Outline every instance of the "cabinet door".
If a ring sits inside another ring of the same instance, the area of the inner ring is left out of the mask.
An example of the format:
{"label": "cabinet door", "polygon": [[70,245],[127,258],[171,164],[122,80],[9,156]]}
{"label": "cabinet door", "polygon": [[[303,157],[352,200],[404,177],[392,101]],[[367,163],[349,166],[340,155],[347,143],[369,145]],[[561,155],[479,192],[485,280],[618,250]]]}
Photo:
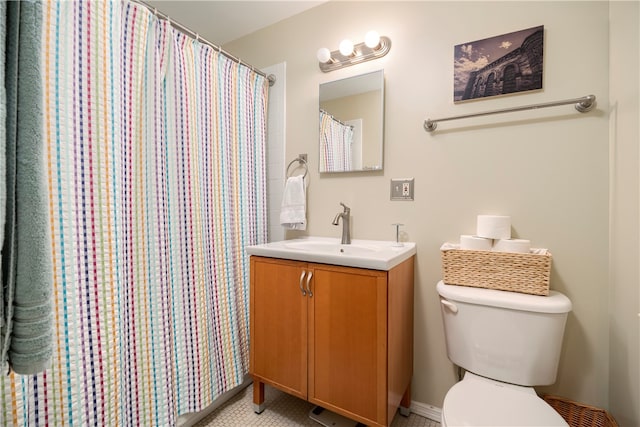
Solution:
{"label": "cabinet door", "polygon": [[251,257],[250,329],[251,333],[250,364],[250,373],[264,382],[269,383],[289,393],[307,399],[307,297],[303,296],[299,286],[302,274],[308,271],[305,263],[257,257]]}
{"label": "cabinet door", "polygon": [[337,411],[367,424],[386,424],[387,370],[386,362],[387,346],[387,276],[385,272],[343,267],[317,265],[313,264],[313,295],[309,300],[309,371],[309,400],[328,409]]}

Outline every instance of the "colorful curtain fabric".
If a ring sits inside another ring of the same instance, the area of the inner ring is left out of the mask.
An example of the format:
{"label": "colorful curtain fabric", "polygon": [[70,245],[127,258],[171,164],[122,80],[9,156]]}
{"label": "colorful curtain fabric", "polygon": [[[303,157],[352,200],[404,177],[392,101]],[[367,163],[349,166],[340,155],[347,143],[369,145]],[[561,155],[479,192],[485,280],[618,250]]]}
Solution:
{"label": "colorful curtain fabric", "polygon": [[45,4],[43,20],[45,105],[44,132],[47,146],[50,226],[52,233],[54,322],[53,362],[44,373],[32,376],[13,374],[0,378],[0,425],[175,425],[180,414],[202,410],[221,394],[241,383],[248,369],[248,343],[249,265],[244,246],[266,242],[265,140],[268,87],[266,79],[170,27],[167,22],[156,19],[145,7],[127,2],[98,1],[84,2],[53,1]]}
{"label": "colorful curtain fabric", "polygon": [[348,171],[352,170],[352,153],[353,127],[342,123],[329,114],[320,109],[319,117],[320,129],[319,128],[320,140],[320,154],[321,170],[324,172],[335,172]]}

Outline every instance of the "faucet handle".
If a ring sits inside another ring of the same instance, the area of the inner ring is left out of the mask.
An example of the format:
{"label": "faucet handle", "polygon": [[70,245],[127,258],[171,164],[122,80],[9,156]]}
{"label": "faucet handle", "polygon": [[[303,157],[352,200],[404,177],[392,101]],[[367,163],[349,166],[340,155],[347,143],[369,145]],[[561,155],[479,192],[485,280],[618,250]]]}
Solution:
{"label": "faucet handle", "polygon": [[392,225],[396,227],[396,240],[394,244],[391,246],[396,247],[402,247],[403,245],[403,243],[399,241],[400,235],[400,226],[404,226],[404,224],[398,223],[394,223],[390,225]]}
{"label": "faucet handle", "polygon": [[344,208],[344,212],[347,213],[351,212],[350,211],[350,208],[347,206],[342,202],[340,202],[340,205]]}

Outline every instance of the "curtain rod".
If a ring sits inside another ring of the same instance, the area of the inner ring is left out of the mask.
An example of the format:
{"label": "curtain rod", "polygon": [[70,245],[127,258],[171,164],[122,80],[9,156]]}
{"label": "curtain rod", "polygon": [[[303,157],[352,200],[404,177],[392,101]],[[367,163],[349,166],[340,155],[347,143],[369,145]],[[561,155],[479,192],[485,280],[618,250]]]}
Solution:
{"label": "curtain rod", "polygon": [[355,127],[353,125],[349,125],[343,122],[335,117],[324,109],[320,108],[320,112],[321,112],[327,115],[333,120],[337,122],[341,125],[349,127],[352,129]]}
{"label": "curtain rod", "polygon": [[276,81],[276,76],[272,74],[267,75],[260,70],[236,57],[223,49],[219,46],[203,38],[197,33],[173,19],[167,15],[161,12],[155,7],[141,0],[129,0],[133,3],[143,6],[151,12],[155,16],[168,22],[171,26],[192,38],[211,47],[220,53],[238,64],[243,65],[249,68],[254,72],[266,78],[269,82],[269,86],[273,86]]}
{"label": "curtain rod", "polygon": [[595,95],[590,95],[579,98],[570,99],[539,104],[516,107],[484,112],[475,113],[438,119],[428,119],[424,121],[424,127],[427,132],[433,132],[437,126],[437,122],[452,120],[482,116],[494,114],[513,112],[557,106],[575,103],[576,110],[582,113],[590,111],[595,105],[596,98]]}

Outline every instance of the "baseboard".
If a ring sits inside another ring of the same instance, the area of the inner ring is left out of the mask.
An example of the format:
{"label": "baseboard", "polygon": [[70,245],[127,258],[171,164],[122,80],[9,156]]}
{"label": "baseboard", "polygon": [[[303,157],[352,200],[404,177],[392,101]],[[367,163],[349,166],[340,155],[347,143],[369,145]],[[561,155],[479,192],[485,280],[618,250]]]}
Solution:
{"label": "baseboard", "polygon": [[439,423],[441,422],[441,408],[419,402],[413,401],[412,400],[410,410],[414,413],[423,417],[430,419]]}

